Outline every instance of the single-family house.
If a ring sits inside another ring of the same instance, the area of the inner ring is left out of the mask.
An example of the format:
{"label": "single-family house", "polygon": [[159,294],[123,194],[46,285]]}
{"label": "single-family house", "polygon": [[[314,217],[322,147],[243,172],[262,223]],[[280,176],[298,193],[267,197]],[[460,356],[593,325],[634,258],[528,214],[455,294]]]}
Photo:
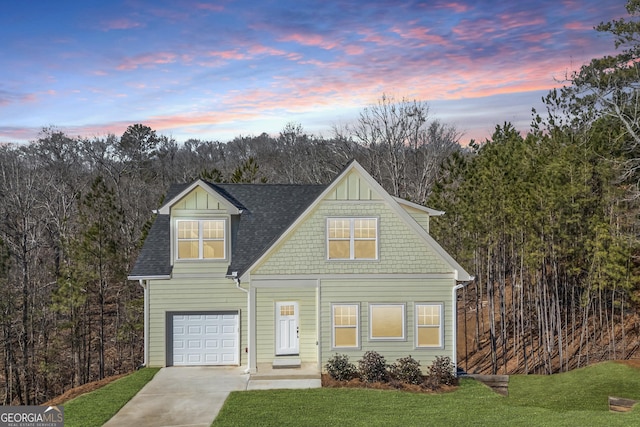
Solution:
{"label": "single-family house", "polygon": [[312,364],[320,373],[329,358],[337,353],[349,355],[356,362],[368,349],[377,351],[390,361],[411,355],[427,367],[436,356],[449,356],[456,361],[456,291],[473,278],[429,235],[429,219],[443,213],[389,195],[358,162],[352,160],[329,185],[215,184],[201,180],[171,187],[157,215],[129,277],[144,287],[144,359],[147,366],[208,365],[242,365],[252,374],[272,365]]}

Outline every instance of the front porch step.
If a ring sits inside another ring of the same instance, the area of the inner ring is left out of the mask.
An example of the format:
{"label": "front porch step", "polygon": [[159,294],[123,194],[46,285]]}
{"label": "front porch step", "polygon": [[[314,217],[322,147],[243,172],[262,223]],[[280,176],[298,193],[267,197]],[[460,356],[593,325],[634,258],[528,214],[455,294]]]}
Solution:
{"label": "front porch step", "polygon": [[301,360],[299,359],[275,359],[272,364],[272,368],[275,369],[297,369],[301,367]]}
{"label": "front porch step", "polygon": [[[318,365],[315,363],[299,363],[299,367],[293,368],[282,367],[276,368],[274,367],[273,363],[259,363],[257,366],[257,371],[250,375],[250,380],[319,380],[321,376]],[[284,362],[290,363],[291,360],[280,359]]]}

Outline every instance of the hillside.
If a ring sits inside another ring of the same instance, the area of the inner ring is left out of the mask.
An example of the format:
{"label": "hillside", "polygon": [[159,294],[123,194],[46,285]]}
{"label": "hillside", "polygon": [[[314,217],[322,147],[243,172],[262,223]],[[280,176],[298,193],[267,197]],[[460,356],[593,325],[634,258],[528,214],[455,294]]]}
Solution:
{"label": "hillside", "polygon": [[[495,373],[501,374],[546,373],[549,364],[553,373],[575,369],[603,361],[612,360],[635,362],[640,366],[640,315],[637,308],[629,307],[624,310],[624,316],[618,315],[614,321],[609,319],[610,328],[593,327],[603,321],[598,314],[593,314],[584,322],[573,322],[574,327],[568,325],[562,335],[566,341],[562,345],[562,362],[557,338],[551,343],[553,347],[551,360],[543,360],[542,346],[546,344],[544,337],[532,330],[515,340],[511,315],[515,309],[513,305],[510,286],[506,286],[505,310],[507,338],[506,342],[502,340],[501,334],[496,334],[495,346],[491,345],[490,304],[486,298],[482,300],[480,312],[476,309],[476,296],[473,291],[466,293],[466,303],[460,298],[458,302],[458,366],[470,373],[490,374]],[[494,305],[495,331],[502,330],[499,305],[496,301]],[[523,342],[529,343],[524,347],[517,344]],[[496,348],[493,356],[492,347]]]}

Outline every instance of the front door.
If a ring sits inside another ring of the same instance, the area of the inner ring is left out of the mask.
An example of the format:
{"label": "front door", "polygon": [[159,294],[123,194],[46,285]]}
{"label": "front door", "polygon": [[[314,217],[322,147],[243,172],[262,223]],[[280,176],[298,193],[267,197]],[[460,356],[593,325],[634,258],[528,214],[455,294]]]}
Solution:
{"label": "front door", "polygon": [[298,302],[276,302],[276,314],[275,318],[276,340],[276,355],[295,355],[299,354],[298,308]]}

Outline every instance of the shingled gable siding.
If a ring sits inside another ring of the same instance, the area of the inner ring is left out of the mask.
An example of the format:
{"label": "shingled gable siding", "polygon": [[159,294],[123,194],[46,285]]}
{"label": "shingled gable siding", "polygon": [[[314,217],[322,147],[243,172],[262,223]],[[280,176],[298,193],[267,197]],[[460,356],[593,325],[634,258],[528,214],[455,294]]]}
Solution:
{"label": "shingled gable siding", "polygon": [[317,349],[316,342],[317,338],[316,301],[316,288],[257,288],[256,293],[256,312],[257,363],[272,363],[275,357],[275,303],[279,301],[297,301],[299,306],[299,348],[300,352],[298,356],[303,363],[317,362]]}
{"label": "shingled gable siding", "polygon": [[[323,367],[335,353],[347,354],[352,361],[357,361],[369,350],[377,351],[384,356],[389,363],[394,363],[398,358],[410,356],[419,361],[423,370],[427,370],[436,356],[452,356],[453,340],[452,328],[453,324],[452,289],[454,283],[453,279],[394,279],[390,280],[380,279],[347,279],[343,280],[321,280],[321,300],[320,309],[322,313],[331,313],[331,305],[339,303],[356,303],[360,305],[359,317],[360,349],[332,349],[332,322],[331,315],[321,316],[321,363]],[[405,304],[405,321],[406,341],[370,341],[369,308],[370,303],[384,303]],[[415,339],[415,303],[443,303],[444,311],[444,347],[431,349],[416,348]]]}
{"label": "shingled gable siding", "polygon": [[[285,274],[352,274],[415,273],[419,274],[438,273],[453,273],[452,268],[447,264],[392,210],[383,202],[363,201],[325,201],[321,202],[315,212],[298,227],[266,260],[252,272],[258,275]],[[371,261],[328,261],[326,251],[326,217],[372,217],[379,218],[379,260]]]}
{"label": "shingled gable siding", "polygon": [[149,365],[153,367],[161,367],[166,366],[166,332],[165,328],[166,320],[166,312],[197,311],[238,311],[240,316],[240,365],[246,364],[246,354],[244,350],[247,345],[247,318],[246,311],[247,297],[245,292],[238,290],[232,280],[221,278],[193,279],[152,280],[150,284],[150,304],[151,308],[149,326],[150,339],[149,358]]}

